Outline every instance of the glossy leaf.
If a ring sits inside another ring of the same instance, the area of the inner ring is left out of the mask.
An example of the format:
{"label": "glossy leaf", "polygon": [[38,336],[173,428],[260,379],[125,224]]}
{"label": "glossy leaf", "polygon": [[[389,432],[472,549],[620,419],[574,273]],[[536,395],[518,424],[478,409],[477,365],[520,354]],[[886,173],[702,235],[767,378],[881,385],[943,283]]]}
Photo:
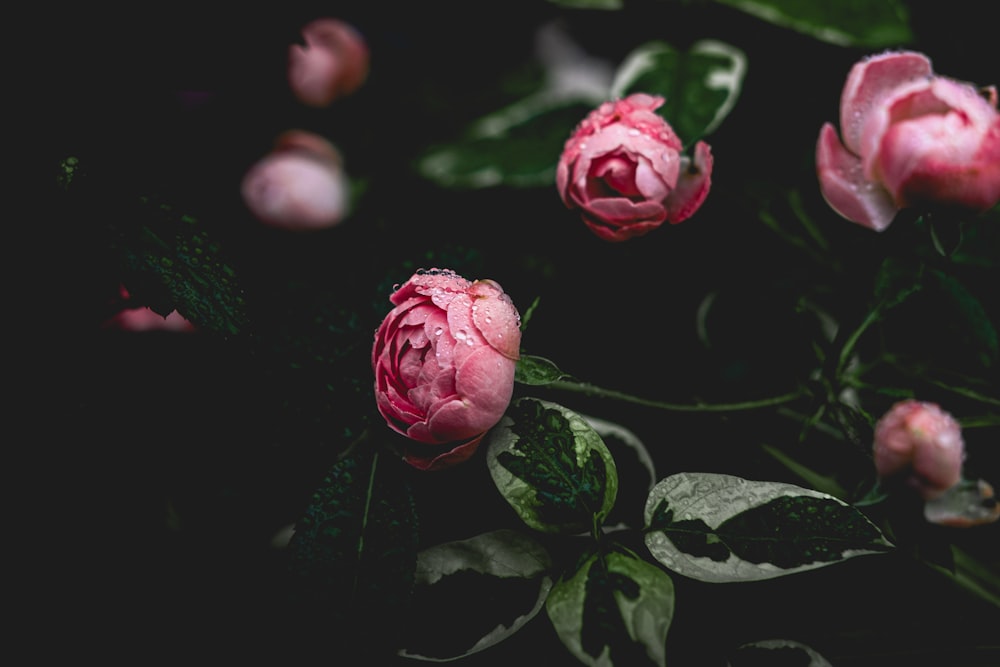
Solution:
{"label": "glossy leaf", "polygon": [[612,97],[623,97],[631,93],[645,93],[659,95],[665,98],[665,104],[656,110],[671,125],[687,148],[714,131],[734,107],[740,93],[747,68],[747,59],[743,52],[733,46],[713,40],[705,40],[695,43],[688,52],[680,52],[665,42],[649,42],[635,49],[627,56],[618,69],[611,90]]}
{"label": "glossy leaf", "polygon": [[422,175],[442,186],[451,188],[474,189],[505,185],[517,187],[550,186],[554,183],[556,165],[571,131],[591,109],[591,104],[552,95],[540,94],[514,108],[508,108],[481,120],[461,139],[451,144],[433,147],[422,156],[416,167]]}
{"label": "glossy leaf", "polygon": [[909,43],[913,38],[904,4],[896,0],[839,0],[835,2],[803,2],[799,0],[715,0],[718,2],[779,26],[797,31],[822,41],[841,46],[870,47],[889,47]]}
{"label": "glossy leaf", "polygon": [[525,523],[536,530],[553,533],[576,533],[595,530],[603,521],[614,505],[618,489],[617,469],[610,453],[601,438],[583,417],[557,404],[532,398],[523,398],[513,402],[501,422],[489,432],[486,442],[488,467],[493,480],[501,494]]}
{"label": "glossy leaf", "polygon": [[341,460],[332,467],[299,521],[289,545],[290,584],[297,600],[305,609],[328,618],[327,622],[368,630],[379,628],[383,637],[391,637],[396,632],[393,623],[403,612],[413,586],[418,541],[416,509],[402,462],[380,457],[370,449],[362,449]]}
{"label": "glossy leaf", "polygon": [[553,589],[546,604],[547,613],[561,640],[571,653],[586,665],[664,665],[666,637],[673,619],[674,607],[673,583],[668,574],[657,566],[627,553],[613,551],[603,556],[595,554],[584,560],[575,572],[561,580]]}
{"label": "glossy leaf", "polygon": [[555,363],[545,358],[531,355],[521,355],[515,370],[515,381],[521,384],[536,386],[551,384],[567,376],[557,367]]}
{"label": "glossy leaf", "polygon": [[762,665],[797,665],[803,667],[831,667],[831,663],[817,652],[808,646],[799,642],[782,639],[765,639],[744,644],[737,648],[729,660],[727,667],[754,667]]}
{"label": "glossy leaf", "polygon": [[553,583],[549,575],[552,564],[547,551],[532,537],[516,531],[503,529],[482,534],[469,539],[429,547],[418,554],[417,561],[414,611],[408,624],[410,640],[400,656],[433,661],[457,659],[479,652],[504,640],[519,630],[542,609]]}
{"label": "glossy leaf", "polygon": [[237,283],[235,269],[223,258],[221,247],[194,217],[180,213],[170,204],[142,196],[136,212],[137,231],[123,233],[121,247],[126,271],[125,284],[136,299],[151,299],[150,307],[162,315],[174,309],[196,325],[222,334],[238,334],[246,324],[245,304],[242,292]]}
{"label": "glossy leaf", "polygon": [[892,546],[875,526],[857,509],[829,495],[785,483],[748,480],[730,475],[710,473],[679,473],[660,481],[649,494],[645,511],[647,526],[645,542],[653,556],[666,567],[682,575],[707,582],[726,582],[763,580],[825,566],[853,557],[889,551]]}

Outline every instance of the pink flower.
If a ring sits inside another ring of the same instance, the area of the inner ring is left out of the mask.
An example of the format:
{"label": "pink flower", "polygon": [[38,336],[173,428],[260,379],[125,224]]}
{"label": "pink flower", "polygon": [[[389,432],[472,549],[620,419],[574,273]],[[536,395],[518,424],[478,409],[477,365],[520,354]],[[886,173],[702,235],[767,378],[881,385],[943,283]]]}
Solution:
{"label": "pink flower", "polygon": [[404,459],[417,469],[432,470],[450,467],[471,457],[485,433],[502,418],[512,396],[514,373],[520,345],[520,316],[507,294],[492,280],[469,281],[449,270],[420,270],[389,297],[394,306],[376,332],[372,354],[377,408],[391,428],[417,443],[408,448]]}
{"label": "pink flower", "polygon": [[301,30],[306,45],[294,44],[289,48],[288,79],[292,92],[301,103],[314,107],[326,107],[336,99],[350,94],[360,87],[367,77],[369,68],[369,53],[365,41],[355,28],[345,22],[330,18],[320,18],[309,23]]}
{"label": "pink flower", "polygon": [[1000,200],[1000,114],[997,110],[997,91],[993,86],[979,92],[971,85],[933,74],[929,59],[918,52],[890,52],[864,59],[852,67],[842,92],[840,114],[841,141],[831,123],[822,126],[816,150],[817,171],[822,194],[831,207],[844,218],[878,231],[886,230],[900,209],[914,207],[979,212],[989,209]]}
{"label": "pink flower", "polygon": [[[148,307],[142,306],[138,307],[125,307],[102,323],[102,328],[136,332],[153,331],[163,331],[187,333],[196,331],[195,325],[175,310],[164,316],[157,313]],[[118,303],[127,305],[131,297],[125,286],[119,286]]]}
{"label": "pink flower", "polygon": [[877,472],[881,479],[902,479],[926,500],[936,499],[961,481],[964,455],[964,443],[960,427],[953,417],[935,404],[913,400],[905,400],[894,405],[876,424],[874,439],[874,459]]}
{"label": "pink flower", "polygon": [[584,223],[600,238],[615,242],[646,234],[666,221],[676,224],[691,216],[702,204],[710,188],[713,159],[708,145],[703,142],[696,143],[693,160],[681,154],[683,145],[669,124],[654,111],[664,103],[664,98],[643,94],[633,94],[623,99],[604,103],[583,120],[566,143],[557,167],[556,180],[560,195],[567,208],[580,209]]}
{"label": "pink flower", "polygon": [[276,142],[274,150],[251,167],[242,181],[241,192],[244,202],[253,215],[264,224],[293,231],[309,231],[328,228],[338,224],[346,216],[349,203],[349,184],[342,168],[340,156],[335,147],[319,135],[299,130],[292,130],[281,135]]}

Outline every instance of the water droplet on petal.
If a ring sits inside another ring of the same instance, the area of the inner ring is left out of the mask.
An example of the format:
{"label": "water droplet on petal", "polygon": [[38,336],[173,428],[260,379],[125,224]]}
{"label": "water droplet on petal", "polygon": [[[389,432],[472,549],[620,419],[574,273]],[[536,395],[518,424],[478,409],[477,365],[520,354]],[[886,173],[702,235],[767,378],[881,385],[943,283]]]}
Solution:
{"label": "water droplet on petal", "polygon": [[632,129],[628,130],[627,135],[635,137],[640,135],[640,131],[637,129]]}
{"label": "water droplet on petal", "polygon": [[434,334],[435,336],[439,336],[443,333],[443,328],[439,326],[434,330]]}

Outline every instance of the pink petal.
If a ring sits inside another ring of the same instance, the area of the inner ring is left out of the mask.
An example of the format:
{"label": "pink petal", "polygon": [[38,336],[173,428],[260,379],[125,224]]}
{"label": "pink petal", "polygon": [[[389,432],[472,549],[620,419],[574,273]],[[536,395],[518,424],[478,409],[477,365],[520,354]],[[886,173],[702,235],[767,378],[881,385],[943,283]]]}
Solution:
{"label": "pink petal", "polygon": [[932,67],[928,58],[920,53],[903,51],[883,53],[863,60],[854,65],[849,74],[841,95],[840,123],[846,147],[856,154],[862,154],[861,139],[864,124],[870,111],[880,105],[882,100],[900,85],[929,78],[932,74]]}
{"label": "pink petal", "polygon": [[711,184],[711,176],[713,168],[713,158],[709,146],[703,142],[698,142],[695,147],[694,159],[682,158],[679,177],[675,188],[666,201],[667,217],[671,224],[676,224],[688,218],[701,206],[708,194]]}
{"label": "pink petal", "polygon": [[822,195],[829,205],[839,214],[847,219],[877,231],[882,231],[890,225],[898,211],[889,194],[880,186],[864,178],[860,159],[846,149],[840,141],[832,124],[826,123],[822,128],[817,146],[817,171]]}

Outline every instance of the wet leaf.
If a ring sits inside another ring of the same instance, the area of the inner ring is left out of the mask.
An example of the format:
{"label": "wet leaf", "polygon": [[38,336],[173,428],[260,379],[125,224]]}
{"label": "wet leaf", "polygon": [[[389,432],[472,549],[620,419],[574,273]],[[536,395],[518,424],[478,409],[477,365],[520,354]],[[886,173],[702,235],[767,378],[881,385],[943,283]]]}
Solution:
{"label": "wet leaf", "polygon": [[601,438],[583,417],[557,404],[532,398],[523,398],[513,402],[501,422],[491,430],[485,443],[489,470],[498,490],[527,525],[542,532],[561,533],[577,533],[593,530],[602,523],[614,505],[618,489],[617,471],[610,453]]}
{"label": "wet leaf", "polygon": [[547,613],[561,640],[571,653],[586,665],[665,665],[665,642],[674,614],[674,588],[669,575],[660,568],[629,553],[612,551],[604,555],[593,555],[583,560],[578,569],[555,586],[546,603]]}
{"label": "wet leaf", "polygon": [[679,473],[660,481],[649,495],[646,506],[646,545],[658,561],[675,572],[701,581],[722,582],[762,580],[829,565],[852,557],[889,551],[892,546],[875,526],[857,509],[829,495],[785,483],[752,481],[729,475],[709,473]]}
{"label": "wet leaf", "polygon": [[874,47],[898,46],[912,41],[913,37],[904,5],[897,0],[840,0],[836,2],[803,2],[799,0],[715,0],[720,3],[727,5],[775,25],[797,31],[822,41],[841,46]]}
{"label": "wet leaf", "polygon": [[683,53],[664,42],[651,42],[634,49],[620,65],[611,88],[612,97],[623,97],[631,93],[643,93],[661,95],[667,101],[656,111],[671,125],[687,148],[714,131],[730,112],[738,99],[747,67],[747,59],[740,49],[718,41],[705,40],[694,44],[690,50]]}
{"label": "wet leaf", "polygon": [[429,547],[418,554],[415,584],[414,611],[408,624],[409,641],[400,655],[410,658],[439,661],[461,658],[486,649],[510,637],[541,611],[553,583],[549,575],[552,564],[547,551],[530,536],[506,529],[489,532],[467,539]]}

